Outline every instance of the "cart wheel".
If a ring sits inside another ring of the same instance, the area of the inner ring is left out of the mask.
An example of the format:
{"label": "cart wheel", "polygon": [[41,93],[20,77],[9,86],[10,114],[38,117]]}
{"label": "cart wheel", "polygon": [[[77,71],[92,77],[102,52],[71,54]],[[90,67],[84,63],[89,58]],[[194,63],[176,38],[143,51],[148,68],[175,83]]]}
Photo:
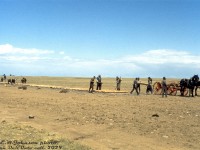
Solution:
{"label": "cart wheel", "polygon": [[153,90],[155,95],[160,95],[162,91],[161,84],[160,82],[155,82],[153,86]]}
{"label": "cart wheel", "polygon": [[175,84],[174,83],[170,83],[172,84],[168,85],[167,90],[168,95],[173,95],[174,97],[177,93],[177,89]]}

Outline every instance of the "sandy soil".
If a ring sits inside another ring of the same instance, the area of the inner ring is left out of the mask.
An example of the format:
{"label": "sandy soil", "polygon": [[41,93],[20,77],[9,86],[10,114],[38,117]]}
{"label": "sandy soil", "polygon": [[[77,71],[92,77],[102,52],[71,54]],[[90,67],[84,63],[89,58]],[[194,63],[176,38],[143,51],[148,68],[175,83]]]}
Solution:
{"label": "sandy soil", "polygon": [[[29,125],[37,129],[43,129],[63,137],[80,143],[88,146],[94,149],[101,150],[185,150],[200,150],[200,97],[190,98],[192,97],[169,96],[167,98],[163,98],[159,95],[146,95],[143,93],[140,95],[125,93],[93,93],[93,94],[83,91],[70,90],[66,93],[60,93],[60,89],[43,88],[33,87],[27,87],[27,90],[20,90],[17,85],[15,86],[5,86],[1,84],[0,87],[0,115],[1,121],[11,122],[25,125]],[[35,116],[34,119],[28,119],[29,114]]]}

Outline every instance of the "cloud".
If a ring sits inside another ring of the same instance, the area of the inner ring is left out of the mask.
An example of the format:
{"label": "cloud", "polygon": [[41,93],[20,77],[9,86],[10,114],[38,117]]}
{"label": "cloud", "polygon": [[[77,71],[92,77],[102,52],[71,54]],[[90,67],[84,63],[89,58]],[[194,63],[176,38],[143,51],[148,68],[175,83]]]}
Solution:
{"label": "cloud", "polygon": [[60,60],[60,57],[64,57],[62,59],[66,60],[70,60],[71,59],[68,55],[67,57],[63,51],[56,53],[56,51],[48,50],[44,50],[32,48],[30,49],[21,48],[17,48],[9,44],[3,44],[5,45],[0,45],[0,59],[12,62],[16,62],[30,63],[37,62],[37,61],[42,63],[45,61],[56,61]]}
{"label": "cloud", "polygon": [[163,49],[159,50],[150,50],[144,53],[139,55],[129,56],[124,57],[123,60],[129,62],[133,62],[143,64],[163,64],[174,64],[176,67],[176,64],[190,64],[194,63],[196,64],[200,64],[200,56],[195,56],[189,53],[189,52],[184,51],[170,50]]}
{"label": "cloud", "polygon": [[85,59],[73,58],[65,54],[67,52],[61,51],[44,50],[36,49],[27,49],[17,48],[9,44],[0,45],[0,64],[1,70],[8,74],[33,75],[42,75],[65,76],[91,76],[100,74],[104,76],[109,76],[113,77],[119,75],[117,76],[132,77],[149,77],[147,76],[158,77],[166,76],[171,77],[188,77],[194,74],[198,74],[200,67],[200,55],[195,55],[187,51],[182,51],[165,49],[151,50],[135,55],[121,56],[123,57],[112,59],[105,59],[91,60]]}
{"label": "cloud", "polygon": [[66,53],[64,51],[60,51],[59,53],[60,55],[64,55]]}
{"label": "cloud", "polygon": [[53,54],[54,52],[55,51],[46,50],[30,49],[16,48],[9,44],[4,44],[6,45],[0,45],[0,55],[3,54],[16,54],[20,55],[21,54],[30,55],[34,55],[49,54]]}
{"label": "cloud", "polygon": [[8,61],[21,61],[25,62],[30,61],[28,62],[38,60],[42,59],[39,57],[34,57],[20,56],[4,56],[0,57],[0,58]]}

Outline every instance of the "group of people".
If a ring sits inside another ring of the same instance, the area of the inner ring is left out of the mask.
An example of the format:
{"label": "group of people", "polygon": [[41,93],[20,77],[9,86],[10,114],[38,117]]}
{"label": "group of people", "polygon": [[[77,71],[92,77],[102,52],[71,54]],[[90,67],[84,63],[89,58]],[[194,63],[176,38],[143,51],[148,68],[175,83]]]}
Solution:
{"label": "group of people", "polygon": [[[140,91],[140,83],[141,85],[140,78],[138,77],[134,79],[136,80],[133,81],[133,87],[130,93],[131,95],[135,89],[137,95],[139,95]],[[148,77],[148,82],[146,90],[146,94],[152,93],[151,94],[153,93],[152,82],[152,78],[150,77]]]}
{"label": "group of people", "polygon": [[[130,93],[131,95],[135,89],[137,95],[139,95],[140,91],[140,83],[139,78],[140,77],[136,78],[135,79],[133,82],[133,87]],[[162,97],[165,97],[163,96],[167,97],[167,88],[166,77],[163,77],[163,79],[161,83],[162,91]],[[153,81],[151,77],[148,77],[148,82],[146,92],[146,94],[150,94],[148,93],[152,94],[153,93],[152,82]]]}
{"label": "group of people", "polygon": [[98,75],[97,79],[94,75],[93,78],[90,79],[90,82],[89,93],[92,93],[94,90],[94,84],[96,78],[97,82],[96,80],[97,83],[96,90],[101,90],[102,86],[103,82],[102,84],[101,78],[101,75]]}
{"label": "group of people", "polygon": [[[90,82],[89,93],[92,93],[94,90],[94,86],[95,78],[97,81],[97,85],[96,90],[101,90],[102,84],[101,79],[101,75],[100,75],[96,78],[94,75],[94,77],[90,79]],[[139,95],[140,91],[140,83],[141,85],[140,78],[138,77],[134,79],[133,83],[133,87],[130,93],[131,94],[134,92],[132,91],[136,91],[136,94]],[[167,86],[166,79],[164,76],[163,79],[161,83],[162,89],[162,97],[167,97]],[[152,94],[153,92],[152,83],[153,81],[151,77],[148,77],[148,82],[146,90],[146,94]],[[119,78],[117,75],[116,80],[116,90],[120,91],[121,83],[122,80],[120,76]]]}
{"label": "group of people", "polygon": [[[15,84],[17,80],[17,78],[15,78],[15,76],[11,74],[10,73],[10,77],[7,78],[7,77],[4,73],[2,78],[1,76],[0,82],[6,82],[6,80],[8,84]],[[20,80],[22,81],[20,82],[25,84],[27,81],[28,80],[24,77]]]}
{"label": "group of people", "polygon": [[[96,78],[97,87],[96,85],[96,90],[101,90],[102,88],[102,84],[103,84],[101,80],[101,75],[98,75],[97,79],[94,75],[93,78],[90,79],[89,93],[92,93],[94,90],[94,86],[95,80]],[[121,83],[122,80],[120,76],[119,78],[117,75],[116,80],[116,90],[120,91]]]}

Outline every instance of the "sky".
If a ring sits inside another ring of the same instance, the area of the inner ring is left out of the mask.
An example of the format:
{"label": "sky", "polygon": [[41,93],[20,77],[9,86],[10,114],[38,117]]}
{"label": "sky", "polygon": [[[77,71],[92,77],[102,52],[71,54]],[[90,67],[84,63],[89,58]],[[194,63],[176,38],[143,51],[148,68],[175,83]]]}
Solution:
{"label": "sky", "polygon": [[114,77],[118,76],[125,77],[163,77],[188,78],[200,72],[200,1],[196,0],[0,0],[0,75],[7,74],[11,74],[21,76],[61,76],[90,77],[100,75],[103,77]]}

